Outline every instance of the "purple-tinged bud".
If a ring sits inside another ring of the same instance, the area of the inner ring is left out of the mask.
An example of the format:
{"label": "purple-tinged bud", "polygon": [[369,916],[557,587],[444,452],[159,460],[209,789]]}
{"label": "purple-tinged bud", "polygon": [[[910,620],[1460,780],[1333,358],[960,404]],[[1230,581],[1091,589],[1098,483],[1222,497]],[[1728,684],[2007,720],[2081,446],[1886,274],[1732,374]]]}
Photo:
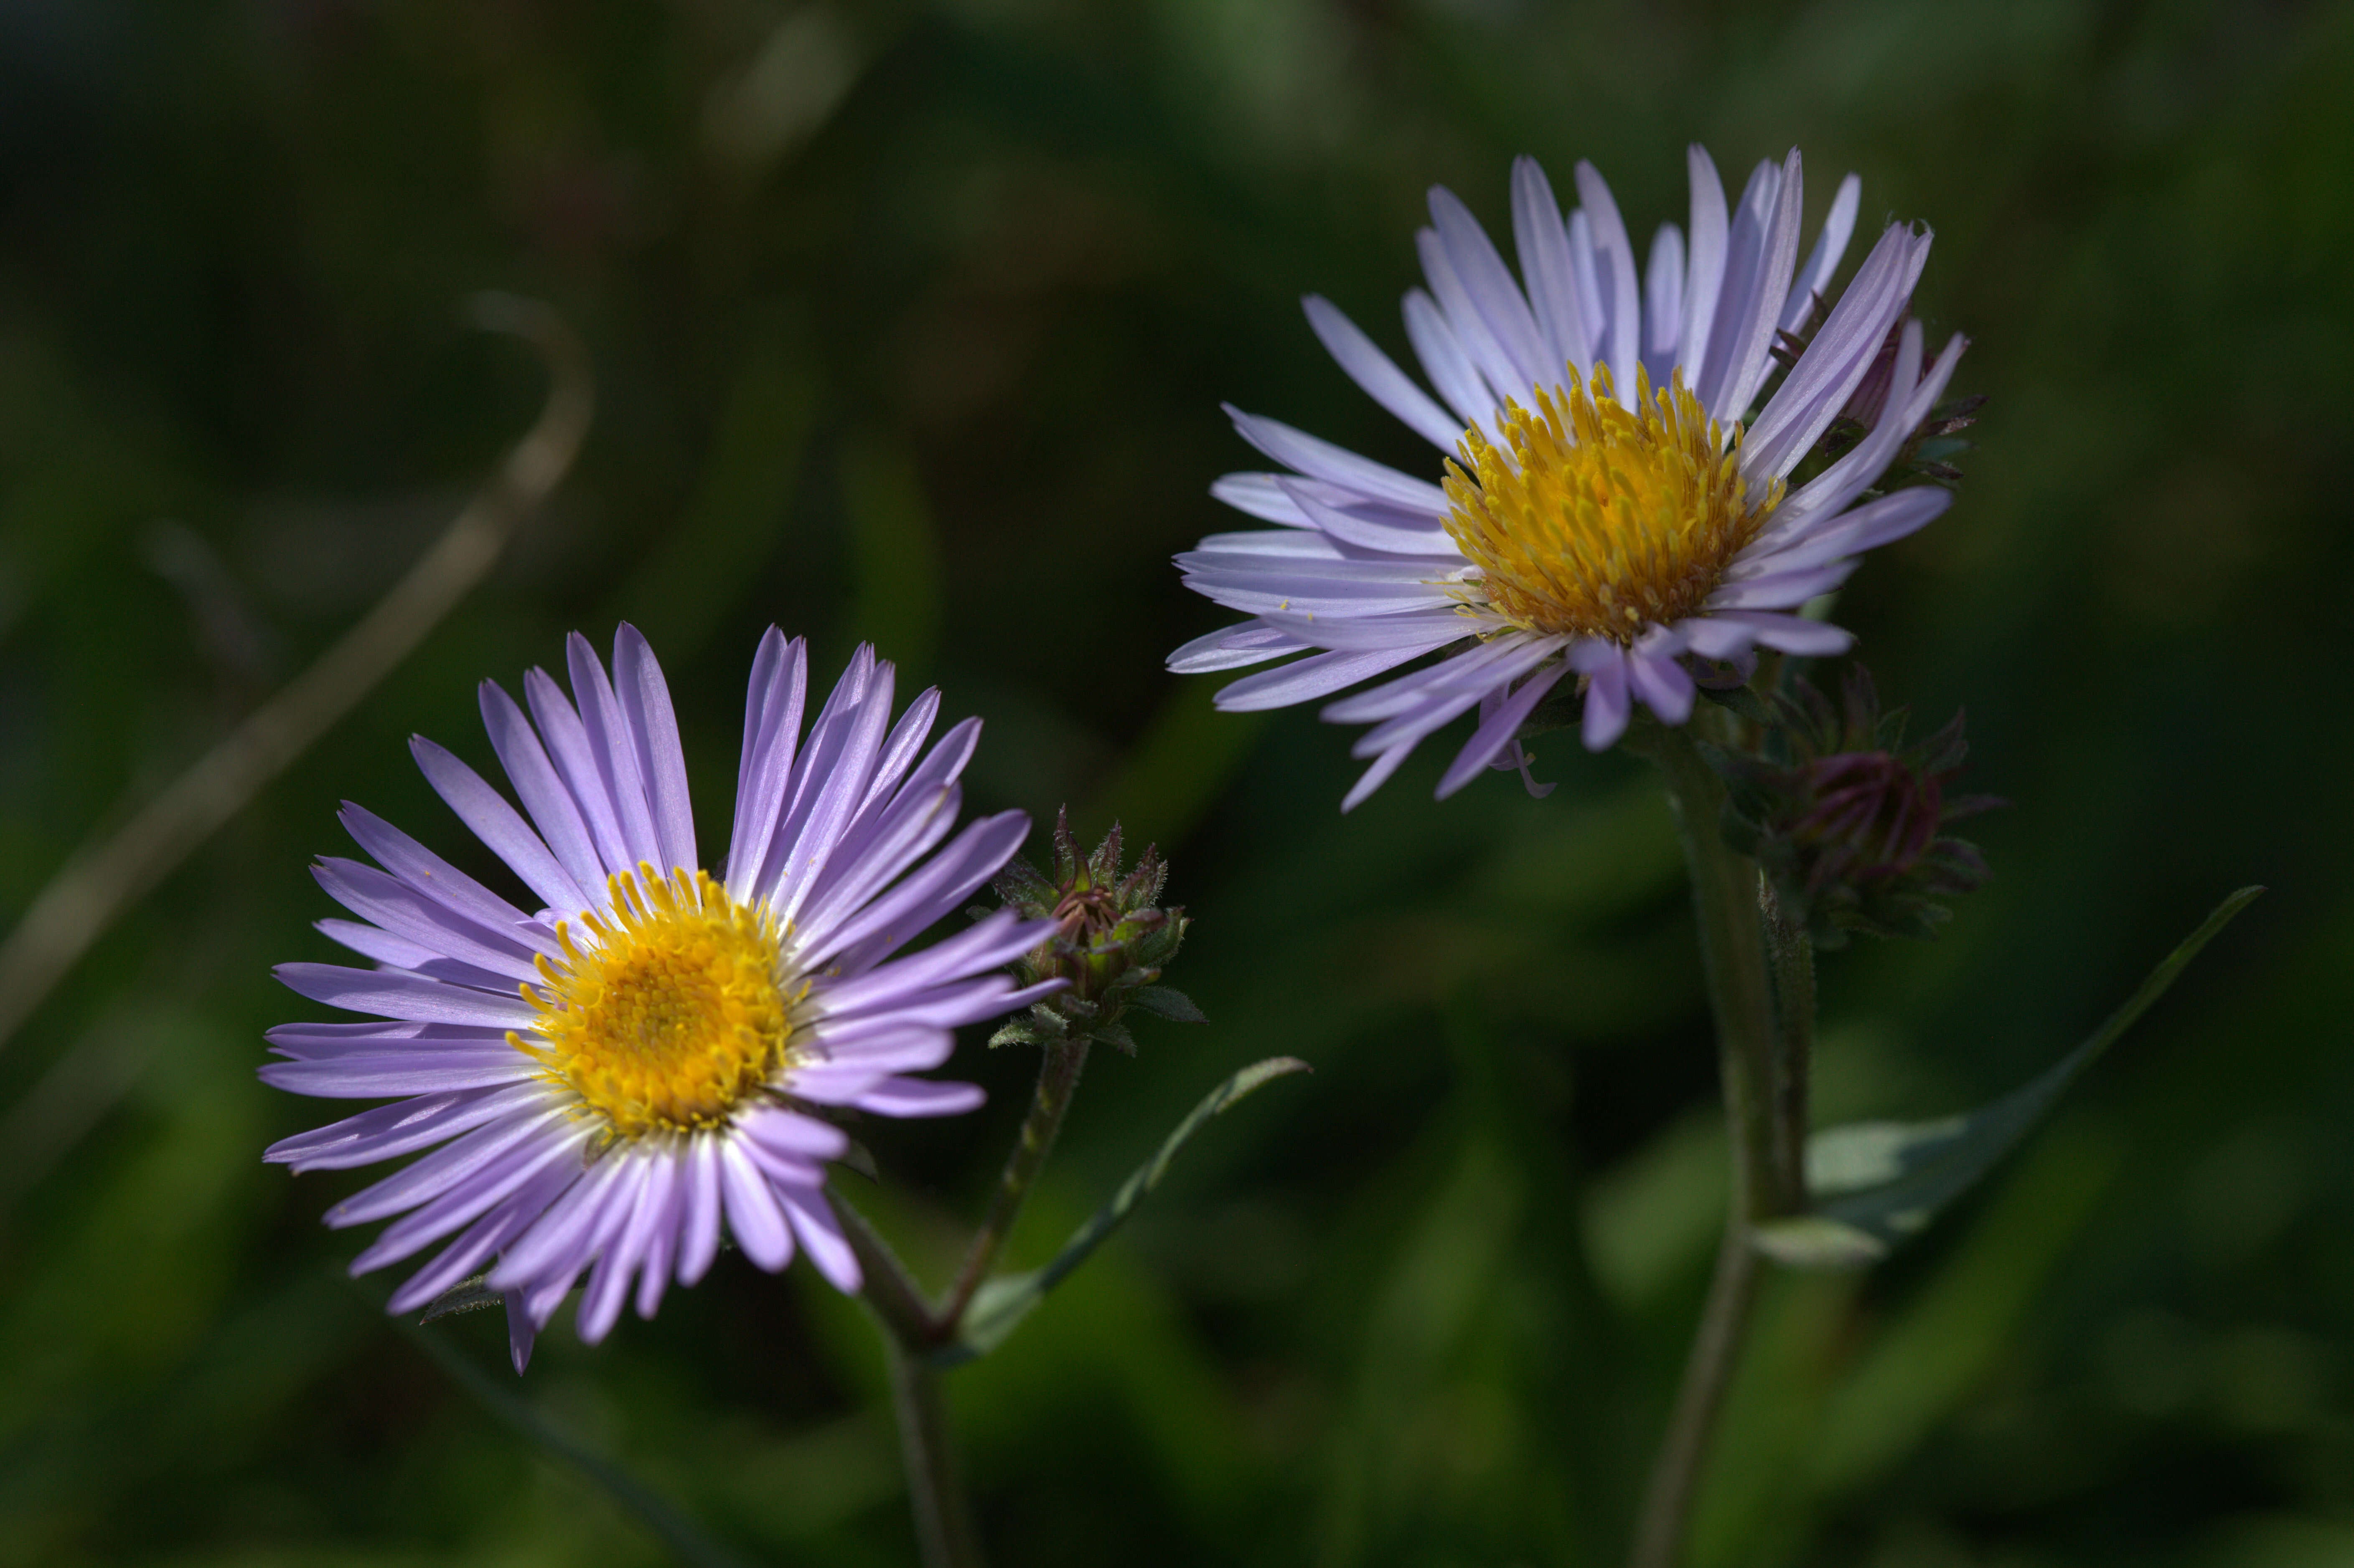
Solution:
{"label": "purple-tinged bud", "polygon": [[1908,312],[1900,312],[1863,376],[1840,412],[1840,419],[1851,421],[1861,429],[1867,429],[1878,424],[1893,385],[1895,359],[1905,323],[1911,319]]}
{"label": "purple-tinged bud", "polygon": [[1903,874],[1917,864],[1933,842],[1940,818],[1942,789],[1938,776],[1921,774],[1888,751],[1840,753],[1805,765],[1800,770],[1813,808],[1789,828],[1791,839],[1817,856],[1816,875],[1865,882]]}
{"label": "purple-tinged bud", "polygon": [[[1793,490],[1849,452],[1888,415],[1897,351],[1911,315],[1900,313],[1846,403],[1788,479]],[[1968,451],[1972,444],[1959,434],[1975,423],[1978,410],[1988,401],[1984,394],[1952,397],[1932,408],[1917,426],[1906,432],[1897,455],[1876,482],[1884,486],[1918,477],[1951,488],[1963,475],[1946,461]]]}
{"label": "purple-tinged bud", "polygon": [[1882,713],[1870,674],[1859,666],[1849,671],[1838,708],[1803,680],[1775,698],[1778,721],[1760,756],[1719,753],[1715,758],[1729,785],[1724,828],[1729,840],[1765,868],[1787,913],[1802,919],[1819,947],[1842,946],[1848,932],[1928,937],[1948,912],[1935,899],[1974,890],[1991,874],[1976,847],[1942,832],[1945,823],[2001,803],[1988,796],[1949,796],[1946,788],[1967,754],[1961,714],[1925,743],[1903,748],[1903,712]]}

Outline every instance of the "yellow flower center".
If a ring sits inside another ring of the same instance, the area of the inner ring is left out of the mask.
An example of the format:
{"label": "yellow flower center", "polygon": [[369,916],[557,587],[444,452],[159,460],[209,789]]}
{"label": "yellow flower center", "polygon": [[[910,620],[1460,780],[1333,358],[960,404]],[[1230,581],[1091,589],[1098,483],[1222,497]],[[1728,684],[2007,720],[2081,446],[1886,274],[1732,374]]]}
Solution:
{"label": "yellow flower center", "polygon": [[610,908],[579,916],[593,941],[577,944],[568,920],[556,927],[564,959],[536,959],[544,984],[520,988],[539,1014],[530,1040],[511,1032],[508,1042],[545,1065],[550,1075],[571,1088],[621,1137],[720,1126],[784,1064],[792,1001],[780,983],[781,927],[766,906],[738,905],[706,873],[678,870],[663,880],[646,863],[638,874],[610,877]]}
{"label": "yellow flower center", "polygon": [[1729,443],[1676,373],[1670,387],[1654,392],[1639,367],[1634,408],[1618,406],[1606,366],[1596,366],[1590,388],[1570,369],[1570,390],[1535,388],[1535,413],[1508,400],[1500,423],[1506,450],[1490,444],[1476,428],[1467,431],[1442,483],[1451,505],[1447,530],[1483,576],[1479,589],[1488,606],[1524,630],[1633,641],[1648,624],[1673,622],[1697,613],[1736,554],[1756,535],[1784,493],[1777,479],[1752,506],[1738,469],[1739,425]]}

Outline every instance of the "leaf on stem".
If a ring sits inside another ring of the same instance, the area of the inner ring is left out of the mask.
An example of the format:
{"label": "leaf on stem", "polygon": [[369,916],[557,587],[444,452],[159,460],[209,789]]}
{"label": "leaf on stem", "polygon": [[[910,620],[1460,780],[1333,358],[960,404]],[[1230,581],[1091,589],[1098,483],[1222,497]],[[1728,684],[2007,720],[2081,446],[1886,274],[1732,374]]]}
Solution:
{"label": "leaf on stem", "polygon": [[1145,1012],[1172,1022],[1205,1022],[1207,1018],[1185,993],[1165,986],[1145,985],[1132,989],[1129,998],[1129,1004]]}
{"label": "leaf on stem", "polygon": [[504,1293],[487,1288],[488,1275],[486,1271],[464,1279],[440,1295],[424,1308],[419,1319],[419,1325],[429,1324],[440,1319],[501,1306],[504,1301]]}
{"label": "leaf on stem", "polygon": [[1785,1266],[1817,1268],[1856,1267],[1883,1259],[1897,1245],[1924,1229],[1941,1209],[1987,1174],[2052,1107],[2068,1086],[2167,991],[2195,955],[2264,890],[2255,885],[2236,891],[2154,969],[2137,991],[2082,1044],[2027,1085],[1973,1112],[1919,1123],[1863,1122],[1830,1128],[1811,1137],[1807,1152],[1807,1179],[1813,1212],[1759,1224],[1752,1238],[1759,1250]]}
{"label": "leaf on stem", "polygon": [[1304,1060],[1280,1055],[1247,1066],[1222,1082],[1175,1128],[1150,1160],[1132,1173],[1111,1198],[1069,1238],[1053,1260],[1038,1270],[991,1279],[977,1291],[962,1319],[958,1338],[934,1353],[935,1365],[950,1367],[983,1355],[998,1347],[1050,1290],[1087,1260],[1160,1182],[1178,1152],[1207,1121],[1276,1077],[1312,1070]]}

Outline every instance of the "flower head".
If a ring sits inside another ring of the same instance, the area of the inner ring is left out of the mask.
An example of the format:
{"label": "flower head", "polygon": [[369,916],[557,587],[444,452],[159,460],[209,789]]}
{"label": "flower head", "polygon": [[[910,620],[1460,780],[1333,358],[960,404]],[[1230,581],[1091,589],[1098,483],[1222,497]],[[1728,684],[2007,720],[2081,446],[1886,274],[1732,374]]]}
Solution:
{"label": "flower head", "polygon": [[1051,879],[1019,859],[1010,862],[996,884],[1002,900],[1027,918],[1052,923],[1049,936],[1014,966],[1025,985],[1063,979],[1069,988],[1033,1003],[1028,1016],[1001,1027],[991,1044],[1034,1044],[1080,1037],[1100,1040],[1133,1055],[1135,1044],[1121,1018],[1130,1006],[1175,1022],[1202,1022],[1204,1016],[1183,993],[1155,983],[1182,944],[1189,922],[1182,906],[1156,906],[1168,877],[1167,865],[1150,844],[1133,869],[1122,874],[1122,831],[1116,823],[1092,853],[1081,855],[1065,813],[1059,811],[1054,835],[1055,857]]}
{"label": "flower head", "polygon": [[[1253,619],[1179,648],[1170,667],[1203,673],[1306,655],[1225,687],[1216,701],[1230,711],[1272,707],[1328,696],[1432,653],[1440,659],[1328,705],[1324,717],[1374,726],[1354,746],[1372,763],[1343,802],[1352,807],[1388,777],[1425,736],[1476,708],[1477,727],[1439,782],[1444,798],[1488,767],[1528,770],[1519,729],[1555,684],[1574,673],[1584,686],[1583,741],[1596,750],[1615,743],[1638,701],[1670,725],[1690,717],[1696,669],[1744,668],[1760,646],[1810,656],[1845,652],[1849,634],[1791,612],[1844,580],[1861,553],[1925,526],[1951,499],[1934,486],[1866,497],[1937,402],[1964,345],[1958,335],[1925,368],[1922,332],[1905,313],[1931,244],[1927,231],[1890,225],[1827,315],[1822,296],[1853,229],[1861,187],[1842,181],[1817,243],[1800,263],[1801,160],[1761,163],[1732,207],[1707,154],[1692,147],[1691,233],[1662,225],[1642,270],[1608,188],[1589,164],[1576,166],[1579,207],[1565,217],[1534,161],[1515,164],[1511,196],[1520,281],[1458,198],[1436,188],[1417,248],[1429,287],[1406,295],[1404,324],[1436,399],[1326,300],[1305,301],[1310,324],[1344,371],[1378,403],[1440,450],[1436,482],[1364,459],[1275,420],[1228,409],[1239,432],[1286,471],[1227,476],[1212,488],[1219,499],[1278,528],[1210,536],[1178,560],[1189,587]],[[1799,484],[1791,476],[1843,414],[1869,429]]]}
{"label": "flower head", "polygon": [[1804,680],[1775,697],[1776,726],[1766,736],[1766,756],[1754,757],[1709,748],[1728,786],[1726,836],[1771,876],[1780,906],[1823,948],[1841,947],[1850,931],[1928,938],[1949,912],[1936,900],[1977,889],[1991,874],[1976,846],[1943,832],[1946,823],[2001,803],[1992,797],[1947,792],[1967,752],[1961,713],[1925,742],[1903,747],[1904,712],[1882,713],[1872,676],[1859,665],[1847,672],[1838,705]]}
{"label": "flower head", "polygon": [[342,821],[378,864],[327,857],[314,874],[359,921],[323,920],[321,929],[377,967],[284,964],[278,976],[302,996],[385,1022],[293,1024],[271,1030],[267,1083],[325,1097],[398,1099],[271,1147],[264,1158],[299,1170],[348,1168],[434,1150],[329,1213],[337,1227],[399,1216],[353,1264],[359,1273],[443,1245],[390,1299],[394,1311],[421,1307],[478,1271],[506,1300],[517,1365],[584,1270],[581,1337],[601,1340],[630,1296],[651,1317],[671,1281],[692,1286],[710,1268],[724,1228],[756,1264],[773,1272],[801,1249],[838,1288],[857,1289],[861,1273],[824,1192],[825,1164],[849,1149],[827,1114],[948,1115],[980,1104],[977,1087],[912,1076],[948,1059],[955,1027],[1017,1008],[1062,987],[1059,980],[1018,991],[1000,967],[1037,945],[1051,928],[1008,910],[908,957],[894,953],[988,882],[1027,834],[1022,812],[980,819],[950,841],[980,724],[967,719],[925,749],[939,700],[928,690],[893,724],[894,668],[861,648],[805,736],[806,649],[771,629],[753,664],[730,847],[720,876],[699,863],[682,751],[665,683],[643,638],[625,625],[616,639],[611,677],[578,634],[569,644],[570,698],[541,670],[525,678],[529,715],[494,683],[481,689],[489,736],[523,810],[441,747],[419,737],[411,747],[434,789],[534,895],[535,914],[506,900],[360,807],[346,805]]}

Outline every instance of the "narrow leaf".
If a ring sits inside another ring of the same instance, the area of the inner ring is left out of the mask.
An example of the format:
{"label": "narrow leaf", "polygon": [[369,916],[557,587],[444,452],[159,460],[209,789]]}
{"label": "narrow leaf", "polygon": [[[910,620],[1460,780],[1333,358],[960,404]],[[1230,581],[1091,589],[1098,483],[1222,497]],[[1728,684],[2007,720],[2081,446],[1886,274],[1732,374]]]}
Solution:
{"label": "narrow leaf", "polygon": [[834,1158],[837,1163],[874,1183],[880,1184],[882,1180],[876,1161],[871,1150],[858,1139],[853,1139],[848,1140],[843,1152]]}
{"label": "narrow leaf", "polygon": [[972,1360],[998,1347],[1048,1292],[1088,1258],[1161,1181],[1177,1153],[1211,1118],[1217,1115],[1276,1077],[1312,1070],[1308,1064],[1292,1056],[1268,1058],[1243,1069],[1218,1085],[1170,1134],[1150,1161],[1133,1172],[1108,1202],[1069,1238],[1054,1259],[1039,1270],[991,1279],[980,1288],[963,1317],[958,1339],[934,1354],[935,1364],[947,1367]]}
{"label": "narrow leaf", "polygon": [[1775,1260],[1797,1267],[1850,1267],[1874,1262],[1927,1225],[1938,1212],[1990,1171],[2054,1105],[2064,1091],[2168,990],[2196,954],[2264,890],[2253,886],[2236,891],[2154,969],[2137,991],[2082,1044],[2027,1085],[1974,1112],[1920,1123],[1865,1122],[1826,1129],[1810,1139],[1807,1153],[1808,1185],[1816,1207],[1808,1214],[1764,1223],[1754,1233],[1755,1245]]}
{"label": "narrow leaf", "polygon": [[419,1324],[429,1324],[443,1318],[485,1309],[502,1305],[504,1300],[503,1293],[486,1288],[487,1272],[464,1279],[435,1298],[424,1308],[419,1320]]}
{"label": "narrow leaf", "polygon": [[1135,988],[1129,999],[1130,1004],[1161,1018],[1178,1022],[1204,1022],[1207,1020],[1194,1002],[1182,992],[1166,986],[1147,985]]}
{"label": "narrow leaf", "polygon": [[1744,684],[1723,686],[1700,684],[1697,689],[1701,696],[1734,713],[1744,720],[1763,726],[1772,726],[1774,717],[1755,693]]}

